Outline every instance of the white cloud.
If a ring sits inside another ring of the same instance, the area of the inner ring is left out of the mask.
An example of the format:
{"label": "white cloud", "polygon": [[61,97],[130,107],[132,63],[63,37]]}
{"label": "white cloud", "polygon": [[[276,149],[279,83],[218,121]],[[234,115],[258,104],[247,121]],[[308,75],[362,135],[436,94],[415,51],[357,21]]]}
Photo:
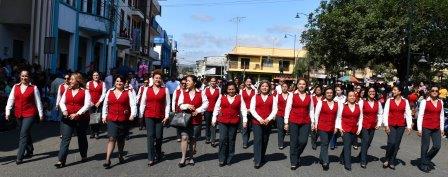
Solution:
{"label": "white cloud", "polygon": [[214,17],[211,16],[206,14],[194,14],[190,17],[194,20],[201,22],[210,22],[214,20]]}
{"label": "white cloud", "polygon": [[293,33],[298,32],[298,29],[292,26],[278,25],[274,25],[274,26],[267,28],[266,31],[270,33],[277,34],[282,34],[284,35],[286,33]]}
{"label": "white cloud", "polygon": [[188,48],[199,48],[203,47],[214,48],[222,48],[230,45],[232,40],[230,40],[232,39],[227,37],[219,36],[214,35],[207,32],[198,32],[194,33],[186,33],[182,34],[180,41],[179,39],[179,44],[183,46],[181,47]]}

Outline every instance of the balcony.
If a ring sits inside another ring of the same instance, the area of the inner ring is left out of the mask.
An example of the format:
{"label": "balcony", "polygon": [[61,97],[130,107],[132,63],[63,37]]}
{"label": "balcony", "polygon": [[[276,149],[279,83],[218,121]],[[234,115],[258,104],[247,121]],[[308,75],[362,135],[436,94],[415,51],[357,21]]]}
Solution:
{"label": "balcony", "polygon": [[151,0],[151,12],[153,16],[161,15],[161,7],[159,3],[158,4],[158,0]]}
{"label": "balcony", "polygon": [[135,7],[129,7],[131,8],[130,15],[133,15],[131,16],[135,18],[133,19],[139,20],[139,21],[144,19],[144,15],[143,13],[139,8]]}
{"label": "balcony", "polygon": [[152,34],[156,36],[158,36],[162,34],[162,29],[161,27],[156,20],[153,20],[152,22],[151,31],[152,29]]}
{"label": "balcony", "polygon": [[110,26],[110,23],[108,19],[107,18],[95,15],[82,12],[80,12],[79,15],[79,27],[80,27],[87,30],[97,32],[108,33],[108,30]]}
{"label": "balcony", "polygon": [[154,48],[151,48],[149,52],[149,57],[153,60],[160,60],[159,55],[160,54],[152,49]]}

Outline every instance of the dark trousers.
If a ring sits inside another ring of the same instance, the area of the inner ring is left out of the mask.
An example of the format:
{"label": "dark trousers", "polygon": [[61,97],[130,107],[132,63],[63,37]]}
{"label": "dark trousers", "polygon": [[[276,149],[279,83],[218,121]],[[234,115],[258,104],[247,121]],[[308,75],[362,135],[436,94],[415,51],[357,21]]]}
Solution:
{"label": "dark trousers", "polygon": [[[430,161],[434,158],[440,149],[441,147],[441,136],[440,129],[428,129],[424,128],[422,129],[421,148],[421,165],[426,166],[430,165]],[[432,138],[433,145],[431,149],[429,151],[430,141]]]}
{"label": "dark trousers", "polygon": [[36,120],[37,119],[33,117],[31,118],[23,118],[17,119],[18,125],[20,131],[19,136],[19,146],[17,154],[17,160],[22,160],[26,150],[27,153],[32,153],[34,149],[32,140],[30,132],[31,132],[31,129]]}
{"label": "dark trousers", "polygon": [[271,127],[270,125],[266,126],[260,125],[255,125],[254,123],[253,127],[254,137],[254,142],[253,146],[254,150],[254,163],[257,165],[261,165],[264,161],[265,163],[265,157],[267,146],[269,141],[269,137],[271,129]]}
{"label": "dark trousers", "polygon": [[235,147],[236,133],[238,126],[238,125],[225,124],[219,123],[219,136],[220,134],[219,141],[219,155],[218,153],[220,163],[225,163],[230,164],[233,156],[234,156],[235,152]]}
{"label": "dark trousers", "polygon": [[284,126],[284,118],[279,116],[277,116],[276,119],[277,128],[278,140],[278,147],[284,147],[284,140],[286,132],[285,133]]}
{"label": "dark trousers", "polygon": [[319,155],[320,161],[324,164],[329,164],[329,159],[328,150],[330,138],[332,138],[334,133],[332,132],[318,131],[319,136],[321,141],[321,145],[320,148],[321,148],[320,153],[320,157]]}
{"label": "dark trousers", "polygon": [[361,140],[361,150],[360,154],[361,160],[361,164],[367,164],[367,158],[368,150],[370,146],[374,136],[375,130],[376,129],[367,129],[363,128],[361,132],[362,139]]}
{"label": "dark trousers", "polygon": [[405,127],[401,126],[389,126],[390,130],[390,132],[388,136],[387,144],[386,157],[386,161],[388,161],[390,165],[394,165],[395,163],[397,154],[400,147],[401,142],[403,134],[405,130]]}
{"label": "dark trousers", "polygon": [[208,111],[204,112],[205,126],[206,137],[206,141],[210,141],[215,142],[216,136],[216,129],[215,127],[211,125],[213,112],[206,112]]}
{"label": "dark trousers", "polygon": [[316,144],[318,137],[318,132],[314,131],[311,131],[310,134],[310,141],[313,148],[316,148],[317,146],[317,142]]}
{"label": "dark trousers", "polygon": [[351,148],[353,144],[355,137],[356,139],[356,134],[348,132],[346,132],[342,135],[343,141],[343,149],[341,153],[340,158],[343,159],[344,164],[345,168],[351,168]]}
{"label": "dark trousers", "polygon": [[156,157],[157,156],[161,155],[161,151],[163,134],[163,124],[161,119],[149,118],[145,118],[147,134],[147,141],[148,157],[148,161],[154,161]]}
{"label": "dark trousers", "polygon": [[332,135],[334,136],[331,137],[330,144],[331,149],[332,148],[336,148],[337,146],[337,140],[340,136],[340,133],[338,132]]}
{"label": "dark trousers", "polygon": [[87,156],[88,144],[87,138],[87,134],[86,133],[89,126],[89,120],[71,120],[66,118],[62,118],[60,126],[61,126],[62,138],[60,146],[60,149],[58,157],[60,162],[65,162],[66,159],[69,151],[69,147],[72,136],[74,131],[76,131],[77,135],[78,143],[79,147],[79,151],[82,158],[86,158]]}
{"label": "dark trousers", "polygon": [[289,130],[290,128],[290,158],[291,166],[297,166],[299,161],[300,156],[303,152],[307,144],[311,126],[310,124],[301,124],[301,125],[293,123],[290,123]]}
{"label": "dark trousers", "polygon": [[253,115],[248,114],[247,117],[247,127],[245,128],[243,127],[241,132],[242,132],[243,147],[244,146],[248,146],[248,144],[250,137],[250,133],[252,130],[252,123],[251,121],[253,117],[251,116]]}

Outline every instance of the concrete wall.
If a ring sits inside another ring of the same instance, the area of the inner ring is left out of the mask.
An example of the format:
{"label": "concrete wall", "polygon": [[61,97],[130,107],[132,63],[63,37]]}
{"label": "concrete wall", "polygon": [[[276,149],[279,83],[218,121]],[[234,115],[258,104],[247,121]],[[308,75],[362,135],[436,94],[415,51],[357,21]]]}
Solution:
{"label": "concrete wall", "polygon": [[25,24],[29,24],[31,23],[32,3],[33,0],[3,0],[1,1],[0,2],[0,23]]}
{"label": "concrete wall", "polygon": [[[19,40],[24,42],[23,47],[23,56],[25,59],[29,59],[29,54],[28,52],[30,48],[30,44],[29,33],[30,33],[29,28],[22,26],[13,26],[0,24],[0,58],[4,59],[5,58],[11,58],[13,55],[13,40]],[[4,47],[8,48],[7,54],[5,55],[4,51]]]}
{"label": "concrete wall", "polygon": [[58,28],[71,33],[75,33],[76,27],[76,14],[77,12],[73,9],[69,7],[62,3],[60,3],[59,6],[59,10],[58,23],[59,21]]}

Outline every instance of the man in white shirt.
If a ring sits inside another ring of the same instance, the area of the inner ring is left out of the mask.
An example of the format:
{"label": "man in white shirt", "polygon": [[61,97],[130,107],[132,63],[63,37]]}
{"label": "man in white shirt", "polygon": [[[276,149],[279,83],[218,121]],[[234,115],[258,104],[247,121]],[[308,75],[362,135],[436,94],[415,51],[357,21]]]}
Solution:
{"label": "man in white shirt", "polygon": [[167,81],[166,84],[165,84],[169,91],[170,97],[172,99],[173,94],[176,89],[180,84],[179,81],[177,81],[175,76],[173,76],[172,75],[171,80]]}
{"label": "man in white shirt", "polygon": [[110,74],[105,78],[106,90],[108,90],[112,88],[114,84],[113,83],[113,79],[114,75],[118,74],[117,73],[116,69],[111,69]]}
{"label": "man in white shirt", "polygon": [[284,82],[284,79],[280,79],[278,84],[275,88],[275,89],[277,93],[282,93],[282,86]]}

